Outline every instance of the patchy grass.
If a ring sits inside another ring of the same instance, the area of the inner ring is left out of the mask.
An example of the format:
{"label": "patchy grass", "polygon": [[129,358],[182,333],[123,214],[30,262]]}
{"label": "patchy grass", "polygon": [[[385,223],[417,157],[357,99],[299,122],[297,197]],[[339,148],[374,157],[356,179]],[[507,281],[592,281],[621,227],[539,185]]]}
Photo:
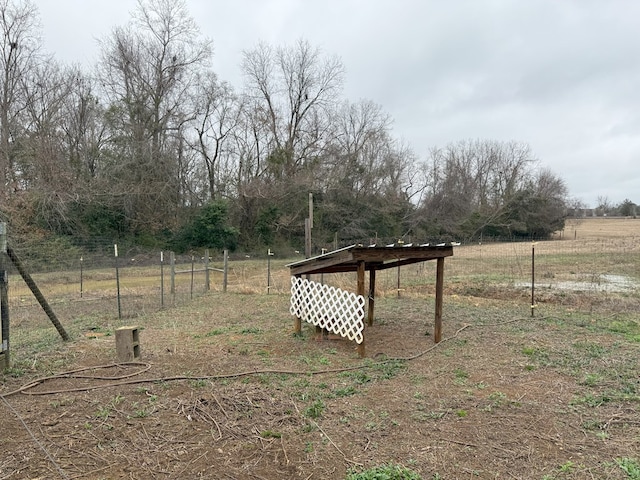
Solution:
{"label": "patchy grass", "polygon": [[[161,309],[159,291],[144,268],[135,271],[145,279],[127,285],[123,299],[124,318],[119,318],[108,270],[95,272],[95,283],[107,290],[79,295],[71,290],[73,275],[65,275],[66,288],[56,286],[55,278],[42,278],[43,289],[73,340],[64,343],[37,305],[11,287],[12,367],[0,376],[1,392],[8,393],[45,377],[53,377],[26,390],[40,395],[13,394],[5,398],[16,413],[2,406],[6,456],[0,462],[0,476],[10,478],[50,478],[58,466],[69,478],[374,478],[399,466],[406,478],[438,478],[639,479],[640,417],[639,297],[633,294],[559,291],[552,286],[542,291],[532,317],[528,290],[515,287],[512,279],[528,270],[531,244],[509,245],[509,268],[505,270],[505,246],[479,245],[456,249],[456,257],[446,260],[443,343],[433,345],[433,264],[402,268],[402,295],[396,296],[397,271],[381,273],[375,323],[366,333],[367,358],[360,359],[352,342],[332,340],[317,341],[314,327],[304,325],[300,335],[293,335],[293,321],[288,312],[286,260],[272,260],[273,295],[264,293],[263,261],[251,260],[234,265],[227,295],[215,285],[209,293],[199,286],[192,301],[184,275],[175,296],[165,295],[166,305]],[[637,276],[634,246],[622,237],[606,237],[624,253],[603,260],[591,254],[581,240],[588,235],[578,224],[578,239],[539,244],[541,272],[548,281],[579,274],[581,257],[608,270],[617,261],[621,269]],[[143,365],[116,365],[114,329],[127,324],[139,326]],[[324,279],[352,290],[354,276],[336,275]],[[55,460],[55,464],[34,441],[22,421]],[[93,366],[75,375],[60,373]],[[551,243],[566,251],[549,253]],[[544,254],[554,261],[544,264]]]}
{"label": "patchy grass", "polygon": [[[183,306],[136,318],[140,331],[142,359],[152,365],[146,375],[152,382],[33,397],[14,395],[7,399],[29,425],[42,431],[41,440],[60,453],[55,457],[67,474],[89,476],[98,467],[113,478],[132,468],[144,477],[159,468],[175,477],[207,477],[212,468],[241,478],[248,458],[263,478],[323,477],[345,479],[349,473],[365,473],[392,462],[406,466],[423,478],[493,478],[500,472],[539,478],[632,478],[640,439],[637,342],[629,335],[628,317],[575,311],[572,307],[556,306],[541,308],[532,319],[517,302],[449,296],[445,302],[445,341],[434,348],[431,336],[423,335],[432,322],[433,298],[381,298],[375,307],[380,320],[367,333],[368,358],[359,359],[353,343],[333,340],[316,341],[314,327],[305,326],[300,336],[293,336],[287,296],[213,292]],[[67,326],[74,340],[63,344],[47,321],[23,324],[13,332],[14,367],[1,377],[5,393],[41,377],[88,365],[106,365],[115,360],[114,336],[107,335],[123,323],[110,316],[81,311]],[[10,451],[21,453],[4,464],[4,472],[24,471],[33,478],[44,475],[52,467],[16,418],[7,412],[5,429],[11,440]],[[112,367],[106,372],[97,371],[83,379],[59,378],[32,390],[58,390],[112,382],[93,378],[132,373],[132,367]],[[163,452],[166,447],[178,460],[173,464]],[[63,440],[72,435],[81,452]],[[144,456],[155,465],[133,461]]]}

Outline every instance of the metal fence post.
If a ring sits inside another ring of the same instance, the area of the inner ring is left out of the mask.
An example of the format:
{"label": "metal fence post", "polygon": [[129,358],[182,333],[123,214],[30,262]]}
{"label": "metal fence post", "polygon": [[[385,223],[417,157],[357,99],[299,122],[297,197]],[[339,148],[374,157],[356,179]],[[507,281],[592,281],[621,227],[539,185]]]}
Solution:
{"label": "metal fence post", "polygon": [[193,299],[194,279],[194,267],[195,257],[192,253],[191,258],[191,273],[190,292],[190,299]]}
{"label": "metal fence post", "polygon": [[267,294],[271,293],[270,292],[271,284],[271,258],[274,254],[269,248],[268,250],[267,271]]}
{"label": "metal fence post", "polygon": [[225,249],[224,252],[223,263],[224,261],[223,270],[223,292],[227,293],[228,272],[228,250]]}
{"label": "metal fence post", "polygon": [[118,249],[117,244],[114,244],[115,267],[116,273],[117,300],[118,312],[118,318],[120,319],[122,318],[121,307],[120,283],[119,274],[118,253]]}
{"label": "metal fence post", "polygon": [[205,249],[205,263],[204,261],[205,267],[205,291],[210,291],[210,282],[209,261],[209,249]]}
{"label": "metal fence post", "polygon": [[160,284],[161,290],[161,307],[164,307],[164,253],[162,250],[160,253],[160,266],[161,286]]}
{"label": "metal fence post", "polygon": [[170,253],[170,292],[171,294],[175,294],[175,254],[172,250]]}
{"label": "metal fence post", "polygon": [[0,221],[0,309],[1,335],[0,366],[7,370],[10,366],[9,332],[9,317],[8,294],[8,276],[5,265],[5,257],[7,249],[6,230],[6,223]]}

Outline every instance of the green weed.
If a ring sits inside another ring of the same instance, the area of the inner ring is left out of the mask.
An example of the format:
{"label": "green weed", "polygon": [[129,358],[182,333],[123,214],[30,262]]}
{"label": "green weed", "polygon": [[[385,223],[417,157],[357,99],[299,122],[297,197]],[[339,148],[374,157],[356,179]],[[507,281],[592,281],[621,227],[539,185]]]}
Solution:
{"label": "green weed", "polygon": [[464,385],[469,375],[468,374],[465,370],[459,368],[454,371],[455,380],[454,378],[454,383],[458,385]]}
{"label": "green weed", "polygon": [[630,479],[635,480],[640,480],[640,464],[637,460],[629,458],[619,458],[615,460],[617,465],[625,472]]}
{"label": "green weed", "polygon": [[25,375],[25,370],[21,368],[14,366],[4,370],[4,374],[14,378],[19,378]]}
{"label": "green weed", "polygon": [[601,382],[602,378],[600,375],[596,374],[586,374],[580,383],[580,384],[591,387],[595,387],[599,383]]}
{"label": "green weed", "polygon": [[575,465],[572,461],[568,461],[559,467],[559,469],[560,471],[566,473],[571,471],[574,469]]}
{"label": "green weed", "polygon": [[348,386],[342,388],[336,389],[334,393],[338,397],[344,397],[354,395],[358,392],[356,388],[352,386]]}
{"label": "green weed", "polygon": [[364,470],[360,470],[352,469],[348,471],[345,480],[421,480],[422,478],[418,473],[404,466],[391,463],[374,467]]}
{"label": "green weed", "polygon": [[206,387],[208,383],[207,380],[203,379],[194,379],[189,382],[191,387],[194,388],[202,388]]}
{"label": "green weed", "polygon": [[305,409],[304,414],[305,416],[310,418],[315,419],[319,418],[322,414],[325,408],[325,403],[321,400],[316,400],[309,406]]}
{"label": "green weed", "polygon": [[607,351],[607,348],[597,343],[589,342],[577,342],[572,346],[577,350],[585,352],[588,356],[595,359],[598,358],[602,358]]}
{"label": "green weed", "polygon": [[631,319],[626,321],[613,321],[608,325],[607,329],[612,332],[621,334],[627,339],[634,342],[640,342],[640,323]]}
{"label": "green weed", "polygon": [[262,333],[261,329],[257,327],[248,327],[250,328],[245,328],[240,331],[240,333],[244,335],[253,334],[258,334]]}

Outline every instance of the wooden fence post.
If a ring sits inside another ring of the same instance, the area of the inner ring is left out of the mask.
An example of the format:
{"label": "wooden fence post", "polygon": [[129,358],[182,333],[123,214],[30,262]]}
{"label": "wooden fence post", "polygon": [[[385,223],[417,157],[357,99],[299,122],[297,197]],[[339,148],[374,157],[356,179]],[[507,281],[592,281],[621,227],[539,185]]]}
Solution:
{"label": "wooden fence post", "polygon": [[444,271],[444,257],[437,258],[436,273],[436,288],[435,311],[434,339],[434,343],[438,343],[441,341],[442,333],[442,321],[443,299]]}
{"label": "wooden fence post", "polygon": [[45,312],[57,330],[63,340],[67,342],[70,338],[41,292],[35,282],[23,266],[14,251],[7,245],[6,251],[7,255],[14,265],[42,308]]}

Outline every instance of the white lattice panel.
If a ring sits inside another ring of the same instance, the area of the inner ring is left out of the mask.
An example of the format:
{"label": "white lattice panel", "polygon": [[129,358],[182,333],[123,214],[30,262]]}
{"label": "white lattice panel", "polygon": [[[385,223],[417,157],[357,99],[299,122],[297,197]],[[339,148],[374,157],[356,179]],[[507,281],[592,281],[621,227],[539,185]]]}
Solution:
{"label": "white lattice panel", "polygon": [[354,341],[359,344],[363,342],[363,338],[365,307],[365,300],[364,296],[351,293],[340,289],[297,277],[291,277],[291,298],[290,313],[307,322]]}

